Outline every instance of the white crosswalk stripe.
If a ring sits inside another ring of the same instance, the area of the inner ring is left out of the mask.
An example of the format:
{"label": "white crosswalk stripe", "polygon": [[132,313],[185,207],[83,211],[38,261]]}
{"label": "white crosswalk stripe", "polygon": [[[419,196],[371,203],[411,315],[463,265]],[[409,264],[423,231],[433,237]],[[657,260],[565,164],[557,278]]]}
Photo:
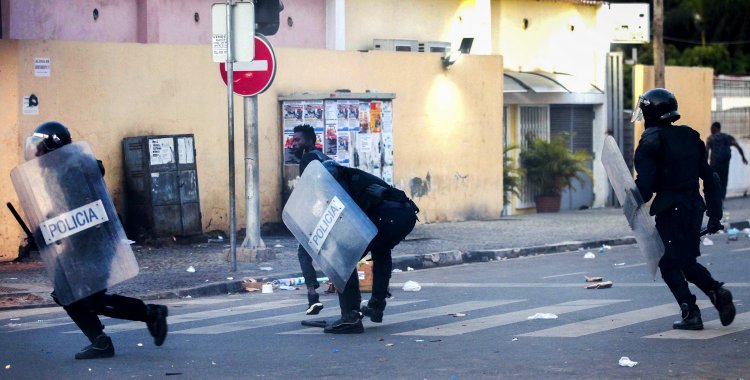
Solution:
{"label": "white crosswalk stripe", "polygon": [[[284,323],[297,322],[302,319],[300,313],[296,313],[279,315],[268,317],[245,320],[241,321],[217,324],[209,326],[188,329],[175,332],[175,334],[218,334],[245,330],[276,325]],[[332,308],[328,309],[324,309],[324,312],[317,316],[316,319],[338,315],[339,311],[338,308]],[[422,301],[396,301],[391,304],[397,306]]]}
{"label": "white crosswalk stripe", "polygon": [[[673,339],[706,340],[750,330],[750,312],[737,314],[733,325],[722,327],[718,320],[704,321],[705,330],[699,331],[666,330],[679,316],[679,310],[674,303],[670,303],[633,309],[634,301],[627,299],[582,299],[551,305],[540,304],[533,299],[479,300],[450,303],[439,302],[424,306],[425,299],[402,299],[389,302],[383,324],[372,324],[365,318],[366,330],[388,327],[385,333],[404,336],[444,337],[465,335],[516,324],[522,329],[520,336],[531,338],[577,338],[598,334],[637,324],[653,321],[650,332],[640,338],[655,339]],[[324,299],[326,307],[318,316],[304,316],[304,299],[300,297],[276,299],[222,297],[173,301],[166,303],[171,306],[168,320],[170,334],[199,335],[216,335],[263,328],[280,335],[297,335],[322,334],[321,328],[302,328],[298,323],[305,319],[335,319],[339,312],[335,297]],[[0,334],[61,327],[60,333],[81,334],[61,307],[14,310],[0,312]],[[562,318],[543,322],[529,321],[528,317],[537,313],[551,313],[559,315],[584,311],[610,305],[621,305],[601,311],[597,317],[589,318],[581,314],[575,316],[575,322]],[[145,329],[145,323],[102,318],[106,325],[106,332],[111,334]],[[699,308],[706,310],[704,317],[716,315],[708,300],[698,301]],[[414,328],[415,324],[400,324],[425,319],[424,325]],[[459,311],[468,314],[457,319],[448,316]],[[473,317],[479,309],[483,316]],[[524,310],[515,310],[527,304]]]}
{"label": "white crosswalk stripe", "polygon": [[[520,336],[539,337],[566,337],[570,338],[583,336],[606,331],[648,321],[675,315],[676,305],[673,303],[663,305],[625,312],[563,325],[536,331],[520,335]],[[707,305],[698,303],[701,308]]]}
{"label": "white crosswalk stripe", "polygon": [[[440,316],[448,316],[449,313],[454,313],[458,311],[469,311],[499,306],[524,301],[522,300],[498,300],[496,301],[472,301],[432,308],[424,309],[401,313],[393,314],[388,314],[384,319],[385,324],[392,324]],[[321,328],[307,328],[303,329],[280,333],[283,334],[317,334],[321,333]],[[390,306],[397,306],[393,304]]]}
{"label": "white crosswalk stripe", "polygon": [[451,336],[469,333],[525,321],[528,317],[537,313],[552,313],[557,315],[599,307],[627,301],[628,300],[587,300],[585,299],[548,306],[518,311],[477,318],[416,330],[399,333],[394,335],[427,336]]}
{"label": "white crosswalk stripe", "polygon": [[737,314],[733,323],[729,326],[721,326],[719,320],[704,321],[704,330],[697,331],[675,330],[670,330],[652,335],[644,336],[644,338],[663,339],[677,339],[700,340],[710,339],[734,333],[745,330],[750,329],[750,312],[747,313]]}

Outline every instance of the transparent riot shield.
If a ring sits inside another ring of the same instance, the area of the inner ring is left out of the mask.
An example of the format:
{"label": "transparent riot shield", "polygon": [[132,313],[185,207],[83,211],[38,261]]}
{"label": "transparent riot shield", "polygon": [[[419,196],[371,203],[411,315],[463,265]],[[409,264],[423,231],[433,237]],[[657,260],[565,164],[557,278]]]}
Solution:
{"label": "transparent riot shield", "polygon": [[126,237],[96,161],[88,145],[84,142],[76,142],[19,165],[11,171],[11,178],[29,226],[33,233],[59,302],[66,305],[135,276],[138,272],[138,265]]}
{"label": "transparent riot shield", "polygon": [[297,183],[283,210],[282,219],[285,224],[322,270],[333,282],[337,289],[343,289],[370,242],[377,235],[377,228],[338,183],[318,161],[312,161],[307,167]]}
{"label": "transparent riot shield", "polygon": [[601,160],[619,203],[623,206],[623,211],[630,227],[633,232],[639,247],[646,259],[651,274],[655,277],[658,264],[664,253],[664,245],[656,228],[654,220],[650,215],[635,184],[631,174],[613,137],[606,136],[601,155]]}

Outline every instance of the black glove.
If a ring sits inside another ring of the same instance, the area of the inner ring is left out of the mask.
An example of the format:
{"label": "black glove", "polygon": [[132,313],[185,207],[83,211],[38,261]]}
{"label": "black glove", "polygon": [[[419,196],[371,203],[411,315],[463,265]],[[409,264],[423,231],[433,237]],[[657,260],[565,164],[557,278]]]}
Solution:
{"label": "black glove", "polygon": [[716,218],[709,218],[706,228],[709,234],[714,234],[718,232],[719,230],[723,230],[724,226],[721,224],[720,219]]}

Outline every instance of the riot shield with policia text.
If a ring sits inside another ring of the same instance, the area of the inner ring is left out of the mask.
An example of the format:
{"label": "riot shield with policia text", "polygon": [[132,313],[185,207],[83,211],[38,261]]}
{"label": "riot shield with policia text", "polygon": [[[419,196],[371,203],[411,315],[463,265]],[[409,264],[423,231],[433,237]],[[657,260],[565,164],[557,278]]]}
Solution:
{"label": "riot shield with policia text", "polygon": [[65,306],[137,275],[139,268],[108,192],[98,165],[88,145],[84,142],[69,144],[19,165],[11,171],[11,178],[29,226],[39,247],[49,277],[53,284],[58,301]]}
{"label": "riot shield with policia text", "polygon": [[655,279],[658,264],[664,253],[664,245],[656,228],[654,220],[649,214],[648,210],[645,206],[639,191],[616,143],[612,136],[606,136],[602,150],[601,160],[619,203],[623,206],[623,211],[630,227],[633,232],[639,247],[646,260],[651,274]]}
{"label": "riot shield with policia text", "polygon": [[322,270],[333,282],[337,289],[343,289],[369,244],[377,233],[377,229],[365,214],[320,162],[312,161],[306,168],[296,185],[283,210],[282,217],[283,222]]}

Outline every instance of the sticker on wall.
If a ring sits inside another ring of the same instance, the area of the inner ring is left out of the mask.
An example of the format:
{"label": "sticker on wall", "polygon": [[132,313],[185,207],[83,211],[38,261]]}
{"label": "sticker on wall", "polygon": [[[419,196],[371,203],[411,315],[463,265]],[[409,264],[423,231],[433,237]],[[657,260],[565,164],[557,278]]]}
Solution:
{"label": "sticker on wall", "polygon": [[337,154],[337,137],[336,124],[326,124],[325,143],[325,149],[324,153],[331,157],[335,157]]}
{"label": "sticker on wall", "polygon": [[47,57],[36,57],[34,61],[34,73],[35,77],[50,77],[51,71],[51,59]]}
{"label": "sticker on wall", "polygon": [[22,106],[22,111],[23,115],[39,115],[39,102],[37,96],[33,94],[23,97]]}
{"label": "sticker on wall", "polygon": [[150,165],[157,165],[170,164],[175,162],[174,153],[174,142],[172,138],[162,138],[158,139],[149,139]]}

